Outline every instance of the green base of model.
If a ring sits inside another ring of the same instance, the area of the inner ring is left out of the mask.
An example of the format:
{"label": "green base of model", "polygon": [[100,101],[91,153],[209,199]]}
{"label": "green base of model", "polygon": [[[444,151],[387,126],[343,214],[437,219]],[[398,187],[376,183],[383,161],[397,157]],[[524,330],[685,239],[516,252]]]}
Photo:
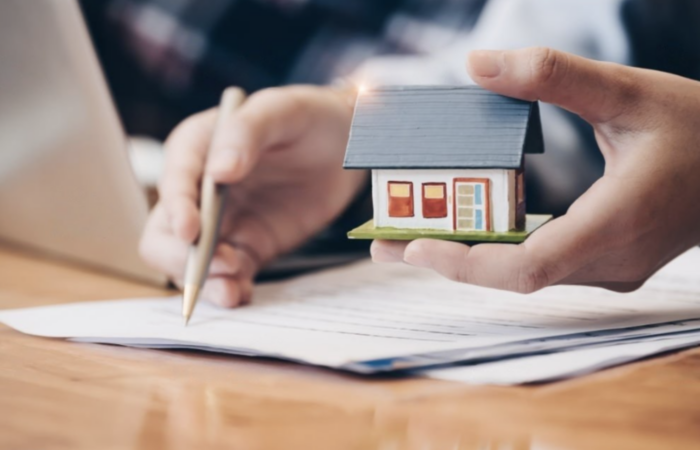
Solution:
{"label": "green base of model", "polygon": [[386,227],[375,228],[373,219],[349,232],[348,237],[352,239],[359,239],[406,240],[412,240],[426,238],[470,242],[521,243],[537,229],[552,219],[552,215],[527,215],[525,230],[504,232],[472,231],[452,231],[428,229],[405,229]]}

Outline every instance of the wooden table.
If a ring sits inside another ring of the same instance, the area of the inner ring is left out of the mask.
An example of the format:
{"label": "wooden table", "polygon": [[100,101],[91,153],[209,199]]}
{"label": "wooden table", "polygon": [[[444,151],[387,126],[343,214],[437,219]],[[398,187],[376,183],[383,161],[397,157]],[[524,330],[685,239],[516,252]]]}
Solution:
{"label": "wooden table", "polygon": [[[73,449],[286,449],[416,449],[540,449],[700,449],[700,349],[688,351],[606,371],[580,379],[532,387],[480,387],[422,379],[394,379],[370,380],[292,364],[190,352],[140,350],[29,337],[0,325],[0,449],[22,450]],[[0,309],[121,297],[169,295],[167,291],[151,288],[0,248]]]}

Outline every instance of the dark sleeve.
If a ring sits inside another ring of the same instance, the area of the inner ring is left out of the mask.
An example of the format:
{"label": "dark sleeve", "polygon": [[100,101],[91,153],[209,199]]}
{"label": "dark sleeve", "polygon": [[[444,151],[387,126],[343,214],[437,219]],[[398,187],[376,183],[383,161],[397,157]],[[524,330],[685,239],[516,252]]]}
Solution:
{"label": "dark sleeve", "polygon": [[632,65],[638,67],[662,71],[694,79],[700,80],[700,0],[627,0],[622,6],[622,19],[629,37]]}

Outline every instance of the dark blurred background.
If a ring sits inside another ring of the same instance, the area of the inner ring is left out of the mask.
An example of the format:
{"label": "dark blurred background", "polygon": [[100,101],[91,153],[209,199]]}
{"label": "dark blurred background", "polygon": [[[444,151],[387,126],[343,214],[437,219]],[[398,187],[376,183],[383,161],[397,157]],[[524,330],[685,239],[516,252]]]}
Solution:
{"label": "dark blurred background", "polygon": [[[600,9],[600,23],[618,23],[625,36],[626,55],[622,63],[665,71],[696,79],[700,79],[700,0],[609,0],[605,2],[586,0],[328,0],[82,0],[82,6],[127,133],[164,139],[176,124],[191,114],[216,105],[222,89],[235,84],[251,92],[268,87],[296,83],[328,84],[339,78],[351,76],[363,64],[379,57],[431,56],[453,46],[458,50],[452,58],[462,67],[465,53],[474,45],[499,45],[498,39],[469,41],[471,31],[498,23],[509,25],[500,30],[481,30],[481,34],[512,34],[511,43],[558,43],[557,34],[571,41],[581,8]],[[547,158],[528,164],[528,207],[531,212],[564,213],[572,201],[603,173],[603,163],[590,127],[568,113],[543,111]],[[566,49],[594,58],[606,58],[607,29],[584,33]],[[433,84],[442,84],[448,77],[425,76]],[[438,58],[427,64],[434,73],[441,70]],[[537,27],[535,37],[528,36],[527,21]],[[614,18],[604,17],[612,3]],[[479,23],[490,8],[488,23]],[[416,63],[415,71],[428,69]],[[566,8],[571,9],[571,17],[566,17]],[[397,77],[398,84],[406,77]]]}
{"label": "dark blurred background", "polygon": [[176,124],[187,116],[217,104],[221,92],[226,86],[237,85],[251,92],[264,88],[294,83],[324,84],[352,73],[363,61],[379,55],[416,53],[418,48],[407,40],[388,35],[387,27],[399,16],[430,26],[438,26],[455,33],[468,29],[476,20],[485,0],[439,1],[363,0],[290,0],[286,1],[246,0],[84,0],[82,4],[88,20],[90,29],[127,130],[131,134],[144,134],[163,139]]}

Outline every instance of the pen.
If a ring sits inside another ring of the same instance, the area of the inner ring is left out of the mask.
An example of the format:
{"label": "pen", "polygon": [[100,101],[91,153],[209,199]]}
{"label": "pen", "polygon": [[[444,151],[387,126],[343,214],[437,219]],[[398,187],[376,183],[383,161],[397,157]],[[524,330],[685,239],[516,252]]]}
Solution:
{"label": "pen", "polygon": [[[228,186],[215,183],[211,178],[205,174],[202,179],[200,195],[200,233],[198,238],[190,247],[185,271],[182,310],[185,327],[188,323],[199,297],[200,292],[208,274],[210,264],[218,239],[220,225],[225,203]],[[216,136],[228,116],[238,108],[245,101],[245,93],[241,88],[232,87],[226,89],[223,93],[220,102],[217,121],[214,130],[210,147],[214,142]]]}

